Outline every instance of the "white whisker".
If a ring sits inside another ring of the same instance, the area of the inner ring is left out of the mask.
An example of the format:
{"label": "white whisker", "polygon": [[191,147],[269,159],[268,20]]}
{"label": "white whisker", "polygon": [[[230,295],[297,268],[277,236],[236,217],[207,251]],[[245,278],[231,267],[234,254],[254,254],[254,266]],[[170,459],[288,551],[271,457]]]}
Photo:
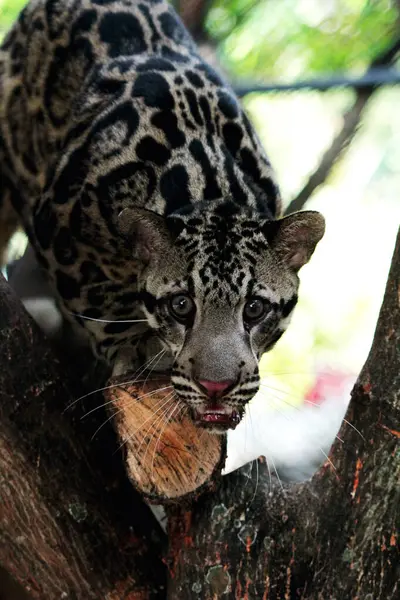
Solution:
{"label": "white whisker", "polygon": [[270,459],[272,463],[273,467],[274,470],[277,478],[279,482],[282,492],[285,493],[285,491],[281,480],[279,476],[279,474],[277,470],[273,459],[271,455]]}
{"label": "white whisker", "polygon": [[[134,397],[131,399],[131,403],[128,403],[119,409],[113,416],[114,416],[126,408],[131,404],[133,404],[138,401],[145,397],[149,397],[167,389],[173,388],[171,385],[160,388],[139,396],[140,397]],[[104,407],[114,402],[114,400],[110,400],[90,410],[84,414],[81,418],[82,420],[91,414]]]}
{"label": "white whisker", "polygon": [[140,377],[141,373],[146,370],[146,368],[152,364],[155,359],[161,354],[162,350],[160,352],[146,360],[143,364],[138,366],[138,367],[132,376],[134,378]]}
{"label": "white whisker", "polygon": [[166,352],[166,349],[163,349],[160,354],[155,355],[158,357],[154,364],[151,363],[149,364],[152,364],[151,369],[150,367],[149,372],[147,375],[143,384],[142,389],[145,387],[146,383],[150,376],[152,372],[153,372],[157,365],[164,356]]}
{"label": "white whisker", "polygon": [[[144,465],[146,456],[156,432],[156,424],[161,423],[164,421],[166,425],[169,422],[166,419],[168,413],[171,407],[167,406],[160,414],[149,426],[146,431],[140,444],[137,452],[140,454],[140,450],[142,446],[146,440],[146,438],[150,433],[150,438],[146,446],[146,447],[142,461]],[[174,392],[171,392],[168,397],[168,402],[173,400]],[[173,405],[172,409],[176,408]],[[151,432],[152,429],[155,432]],[[155,416],[155,412],[153,416]]]}
{"label": "white whisker", "polygon": [[[267,383],[261,382],[260,387],[262,387],[287,396],[299,401],[309,402],[307,403],[313,404],[312,402],[305,399],[303,395],[297,395],[292,393],[287,390],[280,389],[270,385]],[[316,404],[314,405],[320,407],[318,406],[320,405]]]}
{"label": "white whisker", "polygon": [[155,427],[156,423],[160,420],[162,420],[164,416],[169,409],[169,404],[173,397],[174,391],[172,391],[169,393],[157,403],[157,409],[142,423],[141,423],[140,427],[136,428],[126,441],[130,440],[132,436],[141,431],[144,426],[149,422],[150,423],[147,429],[142,434],[142,440],[139,446],[139,450],[140,449],[151,429]]}
{"label": "white whisker", "polygon": [[[254,431],[251,413],[251,404],[250,402],[247,406],[248,413],[249,417],[249,425],[251,426],[251,430],[252,430],[254,434]],[[248,421],[245,417],[245,436],[244,447],[244,451],[246,454],[247,444],[247,433],[248,435],[247,427],[248,423],[246,422]]]}
{"label": "white whisker", "polygon": [[[258,470],[258,457],[253,460],[253,463],[256,462],[257,476],[256,482],[256,486],[252,498],[251,498],[249,506],[251,506],[256,495],[258,486],[258,479],[259,475]],[[247,405],[247,406],[249,418],[250,424],[249,422],[254,435],[254,431],[253,418],[251,415],[251,403]],[[247,433],[247,418],[245,421],[244,446],[245,451],[246,453]]]}
{"label": "white whisker", "polygon": [[[275,403],[275,400],[279,401],[277,402],[282,402],[288,405],[290,408],[295,410],[301,413],[302,412],[302,408],[298,406],[294,405],[290,402],[286,401],[284,398],[277,395],[272,392],[271,394],[271,398],[274,402],[274,406],[276,407],[278,412],[288,420],[290,420],[288,414],[281,411],[279,409]],[[344,440],[341,438],[336,434],[335,437],[339,442],[344,443]],[[310,403],[320,409],[321,405]],[[350,423],[345,420],[347,419],[342,420],[346,422],[355,429],[353,425]],[[356,431],[361,435],[361,433],[356,430]]]}
{"label": "white whisker", "polygon": [[308,404],[315,407],[319,409],[321,408],[321,404],[316,403],[311,401],[311,400],[304,398],[304,403],[307,404]]}
{"label": "white whisker", "polygon": [[[316,403],[303,397],[297,396],[286,391],[281,389],[269,386],[269,384],[261,382],[260,386],[265,388],[268,390],[272,390],[281,394],[286,395],[295,399],[296,400],[301,400],[305,403],[315,407],[319,409],[321,408],[321,404]],[[356,431],[365,442],[366,440],[362,433],[350,422],[344,418],[342,420]],[[282,401],[289,405],[297,410],[302,410],[298,407],[293,405],[292,403],[285,401],[285,399],[278,396],[277,395],[277,399]],[[344,442],[337,436],[336,436],[338,440]]]}
{"label": "white whisker", "polygon": [[[116,411],[101,424],[97,429],[93,435],[92,434],[91,441],[92,441],[102,428],[109,422],[117,415],[124,410],[125,406],[123,407],[122,407]],[[117,451],[121,448],[124,443],[124,442],[118,447]],[[159,404],[160,400],[157,404]]]}
{"label": "white whisker", "polygon": [[73,406],[78,402],[90,396],[99,392],[105,391],[113,388],[125,385],[132,385],[139,382],[137,378],[141,375],[152,362],[163,352],[166,350],[161,350],[159,353],[150,359],[142,366],[138,368],[133,376],[133,379],[124,382],[112,384],[97,389],[87,393],[78,398],[71,403],[65,408],[63,412],[69,409]]}
{"label": "white whisker", "polygon": [[96,430],[92,436],[90,441],[92,442],[101,429],[109,422],[110,422],[117,413],[114,413],[103,422]]}
{"label": "white whisker", "polygon": [[144,380],[139,380],[133,379],[135,380],[130,380],[123,382],[112,384],[92,391],[80,397],[75,400],[65,408],[63,412],[64,412],[69,409],[79,401],[99,392],[111,389],[116,387],[138,383],[143,381]]}
{"label": "white whisker", "polygon": [[288,371],[279,371],[281,372],[275,371],[267,371],[264,376],[278,377],[283,376],[292,376],[311,377],[309,376],[313,374],[309,372]]}
{"label": "white whisker", "polygon": [[78,402],[83,399],[99,392],[103,391],[117,387],[127,385],[134,383],[134,381],[130,380],[124,382],[112,384],[92,391],[76,399],[65,408],[63,412],[70,409],[74,405]]}
{"label": "white whisker", "polygon": [[129,320],[111,320],[95,318],[86,316],[79,313],[76,313],[71,311],[67,311],[70,315],[75,316],[81,318],[85,320],[97,322],[102,323],[138,323],[147,322],[147,319]]}
{"label": "white whisker", "polygon": [[[326,453],[321,447],[317,446],[318,449],[323,455],[330,464],[336,473],[336,469],[333,463],[329,457]],[[277,411],[288,420],[292,422],[293,422],[293,419],[289,418],[291,417],[285,413],[284,413],[277,408]],[[341,442],[343,443],[343,440],[336,435],[335,437]],[[298,409],[296,410],[301,410],[297,407],[293,407]],[[278,401],[282,400],[278,398]]]}
{"label": "white whisker", "polygon": [[[162,399],[163,402],[161,406],[153,413],[137,428],[129,435],[127,439],[122,442],[118,448],[117,451],[121,449],[126,443],[130,441],[135,434],[141,430],[143,426],[156,416],[159,411],[163,409],[170,401],[174,392],[172,392]],[[154,425],[156,423],[152,423],[147,430],[143,435],[143,439],[139,446],[138,452],[139,451],[147,434]]]}
{"label": "white whisker", "polygon": [[[146,370],[148,368],[156,361],[156,365],[158,361],[163,355],[164,355],[166,351],[165,349],[161,349],[157,354],[147,361],[145,362],[143,366],[138,369],[135,373],[135,377],[137,378],[141,376]],[[136,381],[133,382],[136,383]],[[140,371],[139,373],[137,372]]]}
{"label": "white whisker", "polygon": [[248,506],[251,506],[256,496],[257,491],[258,487],[259,479],[259,465],[258,458],[255,459],[256,463],[256,484],[255,488],[254,493],[250,502],[250,505]]}
{"label": "white whisker", "polygon": [[150,473],[153,473],[154,467],[154,463],[158,445],[165,430],[172,418],[177,409],[179,408],[178,417],[182,407],[178,403],[172,410],[172,412],[167,416],[165,425],[164,426],[161,430],[155,445],[153,453],[151,466],[150,471]]}
{"label": "white whisker", "polygon": [[320,448],[319,449],[331,466],[335,472],[336,474],[337,470],[332,461],[326,453]]}
{"label": "white whisker", "polygon": [[267,466],[267,468],[269,476],[269,490],[271,493],[272,487],[272,477],[269,463],[268,458],[269,457],[265,457]]}
{"label": "white whisker", "polygon": [[359,434],[363,441],[365,442],[366,440],[362,433],[350,422],[347,419],[343,418],[343,421],[348,425],[355,431]]}

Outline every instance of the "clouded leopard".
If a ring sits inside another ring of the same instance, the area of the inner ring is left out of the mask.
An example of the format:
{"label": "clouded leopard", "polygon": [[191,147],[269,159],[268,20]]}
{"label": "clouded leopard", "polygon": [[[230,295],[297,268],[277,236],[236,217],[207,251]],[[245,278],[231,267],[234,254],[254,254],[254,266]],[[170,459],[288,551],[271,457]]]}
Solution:
{"label": "clouded leopard", "polygon": [[102,358],[118,372],[131,371],[143,364],[169,370],[176,396],[189,406],[198,423],[219,432],[236,425],[259,386],[258,360],[275,344],[285,330],[297,301],[298,270],[308,261],[324,232],[324,219],[318,212],[303,212],[280,219],[281,200],[270,164],[250,123],[232,90],[199,55],[194,43],[168,2],[157,0],[31,0],[2,44],[0,55],[0,243],[4,246],[18,222],[24,227],[66,316],[88,333],[95,355]]}

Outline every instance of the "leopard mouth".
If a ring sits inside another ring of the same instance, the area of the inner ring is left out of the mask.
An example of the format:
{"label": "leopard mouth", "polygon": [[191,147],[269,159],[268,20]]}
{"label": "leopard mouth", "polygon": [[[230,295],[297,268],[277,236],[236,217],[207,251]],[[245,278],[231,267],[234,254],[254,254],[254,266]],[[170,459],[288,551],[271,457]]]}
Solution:
{"label": "leopard mouth", "polygon": [[241,420],[242,414],[238,410],[228,406],[226,407],[219,405],[212,405],[194,409],[194,421],[200,426],[209,429],[215,430],[219,432],[223,432],[229,429],[235,429]]}

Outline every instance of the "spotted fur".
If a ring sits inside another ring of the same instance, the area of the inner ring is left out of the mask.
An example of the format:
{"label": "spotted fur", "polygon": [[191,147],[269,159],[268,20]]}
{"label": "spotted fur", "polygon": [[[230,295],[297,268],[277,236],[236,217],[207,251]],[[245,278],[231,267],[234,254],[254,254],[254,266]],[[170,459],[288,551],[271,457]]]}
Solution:
{"label": "spotted fur", "polygon": [[[131,370],[163,349],[167,350],[159,367],[171,369],[173,383],[178,396],[203,415],[211,405],[240,414],[259,386],[257,363],[262,353],[272,347],[285,330],[297,300],[298,270],[310,257],[325,228],[319,213],[305,212],[278,221],[281,203],[271,166],[252,127],[229,86],[200,57],[189,34],[166,1],[153,0],[31,0],[4,41],[0,54],[0,161],[1,179],[0,220],[2,224],[0,243],[4,243],[19,217],[66,315],[86,331],[96,353],[120,371]],[[171,313],[171,298],[185,293],[193,308],[191,318],[182,323]],[[233,382],[222,399],[209,398],[199,381]],[[255,298],[261,301],[265,315],[257,324],[245,323],[244,307]],[[116,321],[106,324],[91,319]]]}

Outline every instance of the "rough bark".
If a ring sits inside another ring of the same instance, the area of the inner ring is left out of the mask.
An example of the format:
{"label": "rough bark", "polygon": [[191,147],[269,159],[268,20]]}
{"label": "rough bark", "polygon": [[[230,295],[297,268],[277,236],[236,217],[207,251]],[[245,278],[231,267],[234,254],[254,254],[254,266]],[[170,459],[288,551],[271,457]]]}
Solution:
{"label": "rough bark", "polygon": [[340,439],[333,445],[329,460],[306,484],[281,487],[275,484],[271,487],[266,463],[261,458],[257,465],[247,466],[224,478],[217,494],[204,496],[190,510],[176,509],[170,511],[170,575],[168,598],[214,600],[218,598],[285,600],[299,599],[308,600],[391,600],[399,597],[400,565],[398,534],[400,519],[399,481],[400,477],[399,425],[400,401],[400,236],[399,232],[384,298],[370,354],[353,390],[346,418],[353,426],[344,423],[339,434]]}
{"label": "rough bark", "polygon": [[[169,599],[224,598],[312,599],[391,600],[398,596],[399,566],[398,544],[400,456],[398,452],[400,400],[400,239],[399,235],[372,349],[354,390],[347,418],[354,426],[343,425],[339,442],[334,445],[329,460],[308,484],[288,487],[270,486],[267,466],[263,459],[223,479],[218,491],[200,498],[191,508],[170,510]],[[93,444],[88,442],[98,421],[79,421],[79,412],[62,411],[78,394],[71,394],[72,376],[64,371],[4,280],[0,282],[0,564],[35,598],[106,598],[110,600],[165,597],[161,536],[148,511],[135,494],[124,473],[122,457],[112,452],[116,442],[111,429],[103,428]]]}
{"label": "rough bark", "polygon": [[118,446],[111,427],[105,426],[91,443],[91,437],[98,421],[89,419],[81,421],[80,414],[89,407],[78,401],[75,405],[76,410],[64,410],[79,394],[79,385],[73,390],[73,378],[54,356],[47,341],[29,317],[5,280],[0,274],[0,564],[33,598],[50,600],[54,598],[77,599],[144,599],[165,597],[165,568],[162,562],[163,535],[151,512],[134,491],[125,474],[120,453],[114,453]]}

